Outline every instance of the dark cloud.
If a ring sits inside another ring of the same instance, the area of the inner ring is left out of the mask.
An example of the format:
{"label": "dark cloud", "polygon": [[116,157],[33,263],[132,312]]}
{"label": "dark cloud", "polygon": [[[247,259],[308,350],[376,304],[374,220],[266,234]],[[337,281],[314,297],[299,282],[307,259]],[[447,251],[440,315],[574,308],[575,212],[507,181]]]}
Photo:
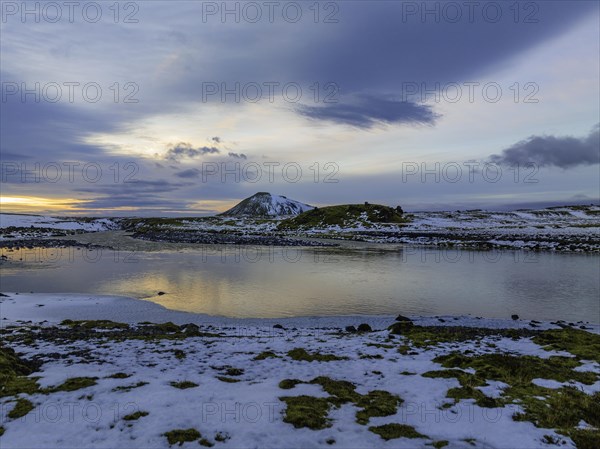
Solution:
{"label": "dark cloud", "polygon": [[[303,101],[312,96],[311,87],[318,83],[321,97],[327,94],[326,83],[334,83],[344,95],[369,92],[402,94],[404,83],[425,83],[430,90],[437,83],[458,83],[481,80],[482,75],[493,74],[496,67],[504,68],[509,60],[561,35],[586,15],[597,14],[598,2],[576,1],[529,2],[531,7],[521,4],[519,19],[515,20],[515,8],[506,2],[452,2],[461,6],[462,16],[457,22],[430,14],[423,20],[420,14],[407,16],[405,4],[413,4],[420,9],[444,8],[444,2],[394,2],[384,1],[358,2],[340,2],[335,24],[317,24],[302,20],[291,28],[287,22],[241,26],[236,23],[219,23],[218,29],[209,29],[215,36],[209,41],[210,65],[205,62],[206,51],[201,54],[192,52],[176,64],[180,77],[170,85],[169,96],[183,100],[203,101],[203,83],[198,83],[200,66],[202,79],[217,84],[219,91],[208,97],[208,101],[222,102],[224,89],[233,89],[236,84],[278,82],[274,96],[281,99],[281,89],[288,82],[298,83],[304,91]],[[185,23],[181,27],[188,31],[192,40],[203,41],[205,29]],[[234,106],[241,103],[230,94],[228,103]],[[346,103],[329,108],[340,109],[354,106]],[[493,17],[497,6],[501,8],[499,20]],[[467,3],[473,3],[475,7],[471,18]],[[188,7],[193,11],[201,6],[192,4]],[[534,19],[535,23],[525,22],[526,18]],[[496,7],[484,10],[485,5]],[[264,87],[263,98],[267,95]]]}
{"label": "dark cloud", "polygon": [[312,119],[322,120],[345,124],[361,128],[368,128],[379,123],[388,124],[408,124],[413,125],[434,124],[438,117],[428,105],[421,104],[370,95],[355,96],[349,103],[333,103],[322,106],[303,106],[299,108],[299,113]]}
{"label": "dark cloud", "polygon": [[145,180],[136,180],[129,182],[117,182],[110,184],[99,185],[93,184],[89,187],[72,189],[77,192],[113,194],[131,194],[142,195],[146,193],[155,193],[172,192],[188,186],[191,184],[183,182],[175,183],[160,179],[151,181]]}
{"label": "dark cloud", "polygon": [[214,146],[210,147],[204,146],[195,148],[189,143],[181,142],[177,144],[170,147],[167,152],[165,158],[176,162],[184,158],[192,159],[208,154],[219,154],[220,150]]}
{"label": "dark cloud", "polygon": [[501,154],[490,155],[490,160],[495,163],[514,166],[519,165],[535,164],[539,166],[553,166],[566,169],[581,165],[592,165],[600,163],[600,123],[592,129],[588,136],[579,138],[568,136],[561,137],[551,136],[532,136],[515,144],[508,148],[503,150]]}
{"label": "dark cloud", "polygon": [[246,160],[247,158],[247,156],[243,153],[238,153],[230,152],[229,151],[228,156],[237,159],[241,159]]}
{"label": "dark cloud", "polygon": [[200,176],[201,172],[199,169],[193,168],[174,173],[176,174],[174,175],[180,178],[195,178],[199,176]]}
{"label": "dark cloud", "polygon": [[[0,157],[4,160],[28,159],[33,162],[82,160],[99,162],[103,157],[107,160],[105,148],[85,143],[85,138],[94,133],[108,133],[121,131],[128,113],[116,106],[111,112],[81,108],[82,104],[61,102],[53,103],[42,101],[37,103],[31,98],[24,102],[19,95],[4,97],[0,103]],[[0,78],[4,83],[17,78],[2,71]]]}

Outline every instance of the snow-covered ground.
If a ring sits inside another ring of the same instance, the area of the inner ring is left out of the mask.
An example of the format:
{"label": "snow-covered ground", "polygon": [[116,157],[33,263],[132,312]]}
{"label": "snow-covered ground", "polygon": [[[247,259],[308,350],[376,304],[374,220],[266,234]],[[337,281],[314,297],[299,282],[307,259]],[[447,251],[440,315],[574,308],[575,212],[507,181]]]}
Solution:
{"label": "snow-covered ground", "polygon": [[[484,211],[480,210],[445,212],[416,212],[408,214],[409,222],[400,224],[370,223],[365,217],[343,228],[338,225],[322,226],[308,229],[284,231],[278,228],[282,216],[271,219],[255,218],[243,215],[196,218],[123,220],[119,219],[82,219],[4,214],[0,214],[0,240],[17,238],[48,237],[57,232],[73,233],[103,231],[125,227],[131,232],[150,228],[156,231],[167,232],[171,230],[204,233],[220,233],[240,235],[281,235],[291,237],[329,237],[339,239],[361,240],[374,243],[392,243],[477,249],[507,249],[511,248],[558,251],[600,252],[600,206],[566,206],[561,208],[507,212]],[[268,207],[291,207],[293,200],[276,198],[270,194]],[[253,203],[250,208],[266,206],[257,199],[258,205]]]}
{"label": "snow-covered ground", "polygon": [[[456,379],[422,377],[425,372],[443,369],[433,358],[457,350],[474,354],[496,352],[543,357],[571,354],[544,350],[529,338],[485,337],[478,341],[454,342],[402,352],[398,349],[406,343],[402,336],[391,339],[384,327],[393,322],[393,317],[298,318],[285,320],[237,320],[173,312],[143,301],[124,298],[77,295],[10,294],[0,298],[0,320],[7,343],[25,358],[35,358],[44,363],[31,377],[39,377],[40,388],[56,386],[73,377],[93,377],[92,385],[77,390],[18,395],[32,402],[34,408],[21,418],[13,419],[7,416],[15,404],[13,396],[0,398],[2,410],[0,448],[64,448],[169,447],[165,433],[177,429],[195,429],[202,435],[182,447],[200,447],[199,442],[225,448],[298,448],[321,447],[356,448],[431,448],[434,442],[446,441],[451,448],[548,448],[547,436],[563,442],[559,447],[574,447],[572,440],[551,429],[536,427],[532,422],[512,420],[521,407],[512,403],[498,408],[480,408],[471,398],[455,403],[446,397],[448,389],[460,386]],[[284,421],[286,406],[280,397],[307,395],[318,399],[330,396],[319,384],[302,383],[289,390],[278,386],[283,379],[297,379],[307,382],[320,376],[352,382],[360,396],[381,389],[403,399],[395,414],[371,417],[367,426],[355,421],[359,407],[351,402],[329,409],[330,426],[320,430],[297,428]],[[53,334],[62,318],[81,319],[111,318],[126,322],[148,321],[196,322],[207,335],[176,339],[103,339],[103,330],[91,338],[70,340]],[[528,328],[528,322],[445,317],[444,323],[434,318],[415,318],[415,324],[466,325],[482,327]],[[412,426],[421,437],[385,440],[368,428],[392,423]],[[329,361],[295,361],[287,352],[300,347],[311,353],[333,354],[341,359]],[[371,323],[373,333],[339,333],[340,326]],[[506,384],[491,381],[480,390],[490,397],[500,397]],[[558,389],[566,383],[552,381],[541,371],[534,383]],[[576,370],[600,373],[600,364],[586,361]],[[587,395],[600,390],[600,381],[585,386]],[[171,383],[189,381],[187,390],[178,388]],[[148,413],[135,419],[124,419],[135,412]],[[13,338],[26,331],[29,340]],[[271,356],[256,360],[256,356],[267,351]],[[542,322],[539,329],[557,327]],[[281,324],[283,329],[273,327],[273,323]],[[11,329],[8,323],[20,326]],[[47,337],[40,337],[45,328]]]}
{"label": "snow-covered ground", "polygon": [[119,228],[113,219],[106,218],[90,219],[83,219],[34,215],[28,215],[0,213],[0,240],[27,237],[41,237],[50,236],[57,231],[91,232],[104,231]]}

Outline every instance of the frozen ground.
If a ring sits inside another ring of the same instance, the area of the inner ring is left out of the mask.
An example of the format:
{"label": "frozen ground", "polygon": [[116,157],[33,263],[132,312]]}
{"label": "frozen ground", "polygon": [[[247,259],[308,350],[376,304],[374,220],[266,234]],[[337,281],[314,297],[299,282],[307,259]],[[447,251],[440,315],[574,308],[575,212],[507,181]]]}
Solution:
{"label": "frozen ground", "polygon": [[363,217],[343,228],[339,226],[319,226],[307,229],[286,231],[278,228],[280,220],[274,219],[228,216],[193,218],[105,219],[80,219],[4,214],[0,214],[0,240],[20,238],[49,237],[58,232],[64,234],[124,229],[143,239],[165,241],[232,242],[237,243],[245,238],[266,239],[267,245],[274,239],[290,237],[328,238],[364,241],[374,243],[399,243],[403,244],[474,249],[522,249],[579,252],[600,252],[600,206],[559,206],[547,209],[500,212],[478,210],[438,212],[417,212],[406,214],[410,222],[401,224],[371,223]]}
{"label": "frozen ground", "polygon": [[55,235],[65,235],[78,232],[89,232],[104,231],[119,228],[113,220],[108,218],[92,219],[42,216],[38,215],[30,215],[12,214],[0,213],[0,240],[33,237],[49,237]]}
{"label": "frozen ground", "polygon": [[[574,356],[563,350],[546,350],[534,341],[536,331],[561,328],[560,324],[538,323],[535,330],[528,321],[485,320],[474,317],[442,317],[414,318],[415,325],[464,326],[502,329],[512,327],[516,335],[503,331],[461,341],[441,341],[423,345],[401,335],[391,335],[385,328],[394,322],[394,317],[354,317],[302,318],[275,320],[238,320],[169,311],[153,303],[125,298],[78,295],[8,294],[0,298],[0,317],[4,346],[12,347],[22,358],[42,364],[28,377],[37,379],[38,389],[5,396],[0,388],[1,422],[0,448],[126,447],[145,448],[169,447],[169,431],[195,429],[201,436],[188,432],[189,440],[182,447],[212,446],[226,448],[299,448],[322,447],[355,448],[429,448],[434,447],[487,448],[528,448],[575,447],[572,439],[553,428],[514,418],[524,409],[519,400],[500,402],[493,407],[467,397],[456,401],[447,395],[461,385],[457,378],[422,375],[445,368],[434,358],[457,352],[474,357],[501,353],[513,358],[531,356],[545,364],[553,356]],[[577,395],[591,395],[600,390],[600,363],[583,358],[563,379],[550,369],[538,369],[531,383],[542,392],[566,391],[568,384],[580,391]],[[144,321],[198,324],[199,328],[188,334],[177,327],[149,337],[139,331],[149,325],[132,325],[123,329],[111,329],[98,324],[57,323],[66,318],[82,320],[105,319],[131,323]],[[477,388],[487,398],[508,398],[511,379],[491,379]],[[374,332],[356,333],[343,331],[345,325],[371,324]],[[18,398],[31,404],[22,417],[10,416]],[[402,435],[385,439],[377,433],[393,423]],[[309,409],[293,409],[286,397],[306,398]],[[384,397],[372,408],[361,401],[377,390]],[[292,349],[302,349],[319,360],[308,361],[294,355]],[[578,418],[573,428],[588,428],[598,423]],[[586,326],[591,333],[576,330],[584,335],[599,334],[599,326]],[[576,374],[591,376],[596,380],[569,379]],[[369,409],[367,422],[359,422],[360,412]],[[324,405],[325,421],[314,423]],[[304,383],[285,385],[284,379],[297,379]],[[389,399],[397,397],[402,400],[389,408]],[[476,372],[474,368],[464,368],[465,377]],[[598,435],[597,430],[586,430],[586,435]]]}

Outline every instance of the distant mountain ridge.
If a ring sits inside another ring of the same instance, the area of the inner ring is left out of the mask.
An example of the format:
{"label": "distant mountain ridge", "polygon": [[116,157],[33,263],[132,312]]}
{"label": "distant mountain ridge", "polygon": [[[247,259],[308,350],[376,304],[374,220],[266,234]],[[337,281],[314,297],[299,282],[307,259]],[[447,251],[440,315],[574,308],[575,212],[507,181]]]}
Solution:
{"label": "distant mountain ridge", "polygon": [[265,217],[274,218],[295,216],[301,213],[314,209],[314,207],[309,205],[280,195],[276,195],[266,192],[259,192],[243,200],[235,206],[221,214],[223,216],[256,217]]}

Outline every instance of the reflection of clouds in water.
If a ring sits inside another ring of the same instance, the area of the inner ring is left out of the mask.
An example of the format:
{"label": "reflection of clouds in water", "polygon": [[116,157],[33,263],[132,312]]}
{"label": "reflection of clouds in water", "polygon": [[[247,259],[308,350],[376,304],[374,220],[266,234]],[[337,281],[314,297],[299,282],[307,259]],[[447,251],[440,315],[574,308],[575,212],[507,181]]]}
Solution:
{"label": "reflection of clouds in water", "polygon": [[[320,250],[288,251],[285,256],[282,250],[230,247],[219,249],[213,247],[202,251],[135,253],[135,262],[127,263],[123,260],[132,254],[105,252],[93,262],[79,250],[71,260],[67,251],[61,253],[62,260],[51,263],[52,270],[2,269],[2,289],[6,291],[65,292],[84,292],[129,296],[145,299],[176,310],[237,317],[263,317],[376,314],[464,315],[507,318],[514,312],[524,318],[586,320],[599,315],[597,273],[599,256],[539,253],[534,260],[515,257],[515,253],[455,252],[447,256],[433,250],[373,253],[368,251],[338,252],[333,255]],[[159,290],[167,294],[158,296]]]}

